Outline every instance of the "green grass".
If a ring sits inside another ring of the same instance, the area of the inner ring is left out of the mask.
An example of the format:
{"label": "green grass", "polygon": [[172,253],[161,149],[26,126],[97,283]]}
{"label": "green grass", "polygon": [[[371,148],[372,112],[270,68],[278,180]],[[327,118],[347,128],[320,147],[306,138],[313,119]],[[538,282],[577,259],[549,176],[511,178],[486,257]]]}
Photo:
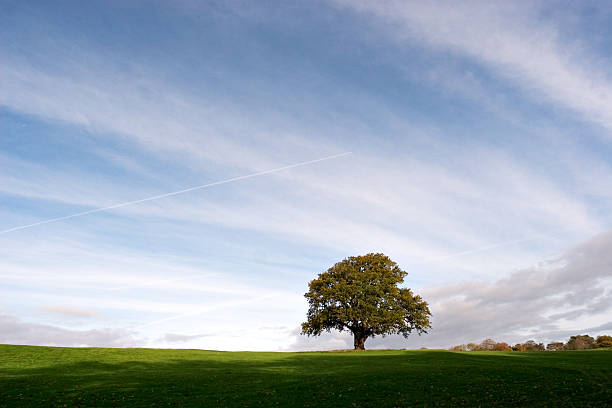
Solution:
{"label": "green grass", "polygon": [[348,407],[396,407],[401,406],[438,407],[464,406],[475,407],[545,406],[596,407],[612,406],[612,350],[549,352],[485,352],[457,353],[445,351],[394,351],[287,353],[224,352],[189,350],[63,348],[0,345],[0,407],[47,406],[51,407],[120,406],[165,407],[216,406],[239,407],[263,406]]}

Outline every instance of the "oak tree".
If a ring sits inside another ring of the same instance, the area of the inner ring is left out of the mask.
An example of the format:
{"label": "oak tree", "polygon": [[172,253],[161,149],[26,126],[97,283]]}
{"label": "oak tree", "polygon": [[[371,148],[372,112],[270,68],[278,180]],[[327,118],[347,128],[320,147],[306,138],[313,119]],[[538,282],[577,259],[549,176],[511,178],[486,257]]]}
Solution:
{"label": "oak tree", "polygon": [[411,332],[424,333],[431,327],[429,319],[431,315],[427,304],[420,296],[414,295],[410,289],[399,287],[407,273],[385,255],[380,253],[371,253],[366,255],[349,257],[331,267],[309,283],[309,290],[305,295],[309,304],[307,315],[307,321],[302,324],[302,334],[317,336],[324,331],[330,332],[333,328],[340,331],[348,330],[353,334],[355,350],[364,350],[366,339],[377,335],[400,334],[407,338]]}

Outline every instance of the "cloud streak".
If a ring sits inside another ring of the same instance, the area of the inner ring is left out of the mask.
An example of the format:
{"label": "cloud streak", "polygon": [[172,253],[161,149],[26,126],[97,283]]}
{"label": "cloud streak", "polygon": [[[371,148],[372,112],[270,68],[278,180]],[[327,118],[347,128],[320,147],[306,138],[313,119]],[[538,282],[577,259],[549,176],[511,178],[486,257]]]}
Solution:
{"label": "cloud streak", "polygon": [[580,45],[577,39],[573,38],[573,45],[560,35],[560,28],[552,21],[542,18],[543,2],[510,2],[466,1],[459,3],[448,1],[409,2],[392,0],[375,2],[334,0],[341,7],[386,21],[384,30],[390,33],[400,43],[404,41],[421,44],[466,56],[486,65],[494,72],[518,84],[534,98],[546,98],[578,113],[586,119],[612,130],[612,84],[609,80],[609,73],[601,69],[596,58],[589,55],[585,44]]}
{"label": "cloud streak", "polygon": [[43,311],[50,312],[57,314],[61,316],[67,317],[86,318],[97,317],[100,315],[97,311],[80,308],[73,307],[69,306],[53,305],[39,306],[38,309]]}
{"label": "cloud streak", "polygon": [[260,176],[274,173],[303,166],[309,165],[345,156],[351,154],[351,152],[345,152],[339,154],[293,164],[276,168],[227,179],[176,191],[137,200],[130,201],[109,206],[90,210],[73,214],[66,216],[49,219],[26,225],[15,227],[0,231],[0,234],[4,234],[46,224],[60,221],[96,213],[156,200],[207,188]]}

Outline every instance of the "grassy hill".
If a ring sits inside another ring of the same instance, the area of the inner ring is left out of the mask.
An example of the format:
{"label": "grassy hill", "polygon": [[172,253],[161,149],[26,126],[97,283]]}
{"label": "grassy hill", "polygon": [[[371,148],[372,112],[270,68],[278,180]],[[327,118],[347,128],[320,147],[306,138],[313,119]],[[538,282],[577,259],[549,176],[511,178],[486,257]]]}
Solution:
{"label": "grassy hill", "polygon": [[177,406],[181,407],[210,406],[244,407],[259,406],[351,407],[446,406],[518,406],[566,406],[595,407],[612,406],[612,350],[552,352],[487,352],[457,353],[445,351],[386,351],[295,353],[226,352],[191,350],[65,348],[0,345],[0,407],[55,406],[66,407],[87,406]]}

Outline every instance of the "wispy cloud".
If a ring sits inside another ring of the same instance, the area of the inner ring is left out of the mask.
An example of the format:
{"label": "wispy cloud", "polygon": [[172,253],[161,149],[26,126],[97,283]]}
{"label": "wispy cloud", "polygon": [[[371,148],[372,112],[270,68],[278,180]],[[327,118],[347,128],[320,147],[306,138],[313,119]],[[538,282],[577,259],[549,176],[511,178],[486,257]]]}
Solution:
{"label": "wispy cloud", "polygon": [[208,336],[207,334],[203,334],[189,335],[181,334],[167,333],[158,340],[163,342],[170,343],[182,343],[191,340],[193,340]]}
{"label": "wispy cloud", "polygon": [[45,306],[39,306],[38,309],[43,311],[55,313],[67,317],[87,318],[92,317],[96,317],[100,315],[97,311],[75,307],[70,306],[52,305],[47,305]]}
{"label": "wispy cloud", "polygon": [[298,167],[314,164],[323,161],[338,158],[349,154],[352,152],[346,152],[340,154],[293,164],[276,168],[227,179],[176,191],[136,200],[120,203],[105,207],[101,207],[69,215],[49,219],[26,225],[19,226],[0,231],[0,234],[2,234],[51,223],[65,220],[82,216],[115,209],[160,199],[174,196],[233,182],[269,174]]}
{"label": "wispy cloud", "polygon": [[561,28],[555,22],[542,16],[545,3],[468,1],[459,3],[449,1],[423,2],[383,1],[378,2],[337,0],[333,2],[344,8],[381,19],[381,26],[400,42],[404,41],[437,48],[471,58],[486,65],[496,74],[515,83],[534,98],[556,103],[579,114],[586,119],[612,130],[612,84],[609,80],[609,72],[602,68],[597,56],[589,55],[588,44],[580,43],[579,39],[574,38],[571,43],[559,33]]}
{"label": "wispy cloud", "polygon": [[145,344],[143,340],[134,336],[134,333],[119,329],[72,330],[44,324],[31,323],[25,322],[13,316],[5,314],[0,314],[0,343],[7,344],[41,345],[52,346],[86,346],[109,347],[127,347],[141,346]]}

